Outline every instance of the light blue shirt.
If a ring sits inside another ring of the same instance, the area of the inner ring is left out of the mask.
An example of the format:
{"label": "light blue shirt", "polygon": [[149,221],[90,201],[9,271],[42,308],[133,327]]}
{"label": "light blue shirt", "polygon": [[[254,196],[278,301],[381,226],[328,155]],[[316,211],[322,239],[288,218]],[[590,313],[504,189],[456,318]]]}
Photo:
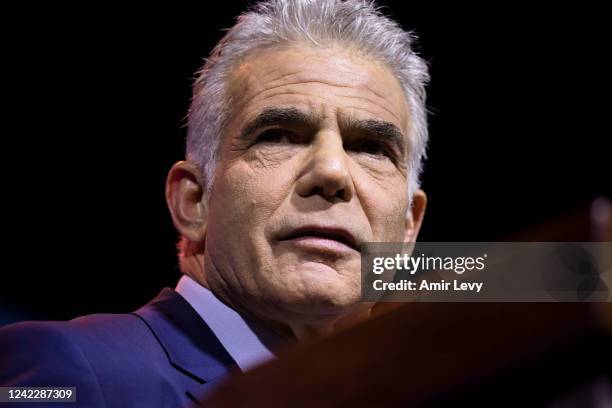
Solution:
{"label": "light blue shirt", "polygon": [[274,343],[279,341],[281,337],[270,330],[241,315],[217,298],[209,289],[202,286],[187,275],[182,275],[175,289],[192,307],[207,324],[223,346],[243,372],[247,370],[274,358],[275,356],[270,347]]}

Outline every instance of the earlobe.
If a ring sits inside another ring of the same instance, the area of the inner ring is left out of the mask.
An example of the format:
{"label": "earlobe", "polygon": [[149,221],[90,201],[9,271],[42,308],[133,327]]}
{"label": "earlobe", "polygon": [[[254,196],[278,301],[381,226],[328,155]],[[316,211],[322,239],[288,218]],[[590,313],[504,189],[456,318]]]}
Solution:
{"label": "earlobe", "polygon": [[207,201],[202,187],[199,181],[201,177],[199,170],[195,164],[189,161],[180,161],[173,165],[168,174],[165,192],[167,204],[174,224],[179,233],[193,243],[202,243],[205,237],[207,220]]}
{"label": "earlobe", "polygon": [[412,206],[407,214],[406,221],[404,242],[416,242],[417,238],[424,216],[427,203],[427,197],[424,191],[419,189],[413,193],[412,202]]}

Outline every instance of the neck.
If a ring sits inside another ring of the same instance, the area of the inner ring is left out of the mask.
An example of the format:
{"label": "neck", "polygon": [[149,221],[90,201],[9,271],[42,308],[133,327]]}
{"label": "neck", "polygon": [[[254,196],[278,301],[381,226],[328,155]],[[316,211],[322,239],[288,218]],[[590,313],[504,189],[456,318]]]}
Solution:
{"label": "neck", "polygon": [[338,331],[346,329],[366,320],[370,318],[373,304],[357,310],[328,320],[315,323],[293,324],[289,324],[295,336],[299,341],[303,342],[315,340],[332,334]]}

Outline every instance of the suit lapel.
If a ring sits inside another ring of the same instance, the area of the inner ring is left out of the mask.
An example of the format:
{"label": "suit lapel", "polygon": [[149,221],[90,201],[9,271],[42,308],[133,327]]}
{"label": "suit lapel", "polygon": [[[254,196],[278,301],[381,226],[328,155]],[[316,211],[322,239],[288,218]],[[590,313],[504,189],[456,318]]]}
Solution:
{"label": "suit lapel", "polygon": [[154,300],[132,313],[145,321],[164,350],[171,364],[182,373],[193,378],[201,385],[195,384],[191,394],[200,399],[203,390],[211,388],[212,383],[218,381],[233,372],[239,370],[235,362],[227,352],[212,331],[185,299],[173,290],[165,287]]}

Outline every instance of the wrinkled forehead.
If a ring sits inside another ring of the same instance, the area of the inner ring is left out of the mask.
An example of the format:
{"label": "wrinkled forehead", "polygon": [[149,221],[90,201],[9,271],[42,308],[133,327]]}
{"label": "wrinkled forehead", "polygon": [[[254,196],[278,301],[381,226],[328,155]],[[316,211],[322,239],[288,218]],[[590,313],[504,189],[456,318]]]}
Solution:
{"label": "wrinkled forehead", "polygon": [[[263,109],[278,105],[291,105],[308,104],[306,110],[315,107],[327,107],[331,109],[341,109],[360,119],[381,119],[394,123],[405,135],[409,135],[409,108],[402,88],[398,80],[386,65],[376,60],[359,54],[350,48],[336,46],[316,47],[305,45],[281,46],[255,51],[234,69],[229,81],[229,91],[232,96],[232,112],[235,119],[247,120]],[[329,112],[312,112],[319,114],[324,114]]]}

